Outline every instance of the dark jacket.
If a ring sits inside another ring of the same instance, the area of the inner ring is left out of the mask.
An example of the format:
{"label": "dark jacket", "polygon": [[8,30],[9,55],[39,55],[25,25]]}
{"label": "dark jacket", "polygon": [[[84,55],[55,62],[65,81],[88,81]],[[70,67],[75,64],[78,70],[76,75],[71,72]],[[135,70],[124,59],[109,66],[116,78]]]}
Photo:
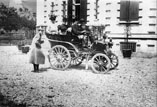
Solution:
{"label": "dark jacket", "polygon": [[58,30],[61,30],[61,32],[66,32],[67,28],[68,30],[68,25],[64,24],[58,26]]}
{"label": "dark jacket", "polygon": [[80,26],[79,27],[78,23],[74,23],[72,26],[72,33],[76,35],[81,35],[82,34],[82,30]]}

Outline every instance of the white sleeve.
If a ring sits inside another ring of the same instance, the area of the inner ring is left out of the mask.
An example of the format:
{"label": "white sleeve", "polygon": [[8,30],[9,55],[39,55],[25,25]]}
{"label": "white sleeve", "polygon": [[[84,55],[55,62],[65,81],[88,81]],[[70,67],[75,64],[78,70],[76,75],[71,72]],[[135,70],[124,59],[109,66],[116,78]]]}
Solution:
{"label": "white sleeve", "polygon": [[49,25],[46,29],[47,34],[48,33],[51,33],[51,27]]}

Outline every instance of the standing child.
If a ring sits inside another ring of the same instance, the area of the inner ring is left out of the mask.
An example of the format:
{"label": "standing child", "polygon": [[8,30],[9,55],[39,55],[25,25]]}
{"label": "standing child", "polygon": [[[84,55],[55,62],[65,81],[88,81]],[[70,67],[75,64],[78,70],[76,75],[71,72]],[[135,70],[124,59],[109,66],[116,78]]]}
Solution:
{"label": "standing child", "polygon": [[33,63],[34,71],[34,72],[38,72],[39,70],[39,64],[44,64],[45,62],[45,57],[41,49],[42,48],[41,45],[44,41],[41,40],[43,33],[43,29],[39,28],[38,31],[38,32],[34,37],[32,41],[30,53],[29,61],[32,65]]}

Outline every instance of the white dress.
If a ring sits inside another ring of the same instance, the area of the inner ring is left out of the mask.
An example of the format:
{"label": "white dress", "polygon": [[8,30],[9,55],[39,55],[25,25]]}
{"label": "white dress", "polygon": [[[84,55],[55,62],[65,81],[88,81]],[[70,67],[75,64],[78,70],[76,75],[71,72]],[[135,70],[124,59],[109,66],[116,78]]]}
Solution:
{"label": "white dress", "polygon": [[54,24],[49,24],[51,25],[48,25],[46,29],[46,33],[53,34],[57,34],[58,32],[58,25]]}
{"label": "white dress", "polygon": [[[42,47],[41,48],[37,47],[36,43],[38,42],[40,35],[38,34],[36,34],[33,39],[32,41],[31,48],[29,52],[29,63],[36,64],[45,64],[45,56],[42,50],[41,51]],[[40,42],[39,45],[41,46]]]}

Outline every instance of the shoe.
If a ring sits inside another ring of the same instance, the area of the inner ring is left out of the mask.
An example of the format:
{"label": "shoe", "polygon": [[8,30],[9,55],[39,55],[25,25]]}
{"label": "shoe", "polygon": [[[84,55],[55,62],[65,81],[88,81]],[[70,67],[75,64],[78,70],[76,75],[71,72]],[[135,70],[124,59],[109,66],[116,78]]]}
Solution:
{"label": "shoe", "polygon": [[31,72],[38,72],[38,70],[34,70]]}

